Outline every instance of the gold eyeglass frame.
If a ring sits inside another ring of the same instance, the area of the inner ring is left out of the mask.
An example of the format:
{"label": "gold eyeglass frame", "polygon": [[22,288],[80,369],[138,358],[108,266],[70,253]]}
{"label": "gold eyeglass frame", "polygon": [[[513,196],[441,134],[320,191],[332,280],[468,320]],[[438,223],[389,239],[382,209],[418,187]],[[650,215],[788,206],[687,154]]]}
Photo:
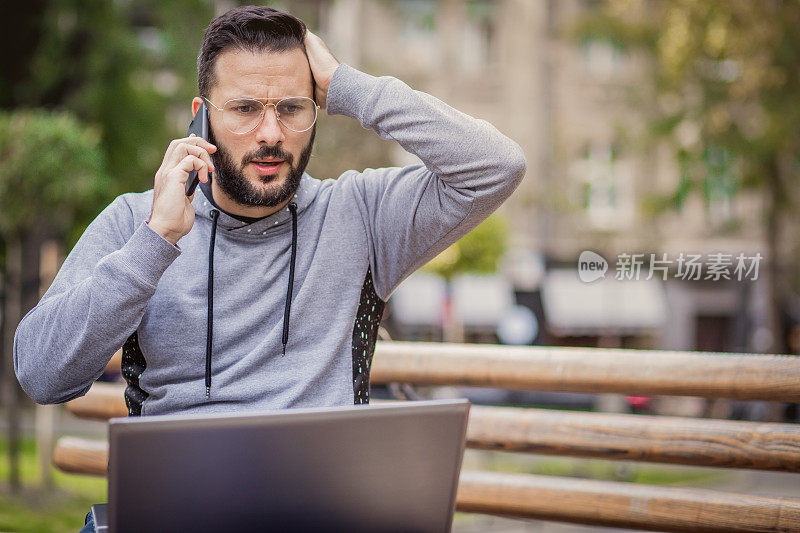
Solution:
{"label": "gold eyeglass frame", "polygon": [[[242,97],[232,98],[223,103],[222,109],[217,106],[206,97],[202,97],[206,102],[215,108],[218,112],[223,112],[226,105],[232,101],[243,100],[254,101],[260,103],[262,107],[261,117],[253,128],[245,132],[240,133],[231,131],[226,125],[226,130],[235,135],[244,135],[250,133],[259,127],[263,121],[266,114],[266,107],[271,105],[274,109],[275,115],[278,122],[292,132],[299,133],[305,132],[313,128],[318,118],[318,112],[320,108],[312,98],[299,96],[282,97],[275,103],[266,102],[263,100],[272,100],[276,98],[262,98]],[[277,107],[283,100],[293,99],[300,98],[309,100],[314,104],[315,110],[315,116],[313,121],[308,128],[301,130],[294,130],[283,122],[280,117]]]}

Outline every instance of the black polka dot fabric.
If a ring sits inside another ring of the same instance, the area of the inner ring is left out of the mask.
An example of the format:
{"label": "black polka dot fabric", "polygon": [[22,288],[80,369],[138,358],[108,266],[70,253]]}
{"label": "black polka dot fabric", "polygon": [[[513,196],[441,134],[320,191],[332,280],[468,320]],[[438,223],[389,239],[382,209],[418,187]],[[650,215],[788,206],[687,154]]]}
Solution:
{"label": "black polka dot fabric", "polygon": [[368,269],[361,294],[359,307],[356,316],[352,339],[352,356],[354,399],[354,404],[368,404],[370,391],[369,374],[377,339],[378,331],[385,304],[377,295],[373,283],[371,269]]}
{"label": "black polka dot fabric", "polygon": [[124,395],[129,414],[129,416],[140,416],[143,402],[147,399],[148,394],[139,387],[139,378],[146,368],[146,362],[139,345],[137,332],[134,332],[126,341],[123,346],[121,366],[122,374],[127,383],[127,385]]}

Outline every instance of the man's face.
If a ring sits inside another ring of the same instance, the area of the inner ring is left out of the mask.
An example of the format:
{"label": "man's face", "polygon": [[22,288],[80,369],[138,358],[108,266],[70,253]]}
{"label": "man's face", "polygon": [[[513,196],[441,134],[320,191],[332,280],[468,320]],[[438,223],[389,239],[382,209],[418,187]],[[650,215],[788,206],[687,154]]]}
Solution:
{"label": "man's face", "polygon": [[[221,190],[235,202],[244,206],[275,207],[288,200],[296,191],[312,150],[315,128],[300,133],[290,130],[277,121],[273,106],[268,105],[263,120],[255,130],[245,134],[232,134],[222,123],[221,113],[209,106],[209,116],[213,142],[219,150],[212,155],[216,169],[216,181]],[[283,52],[227,50],[218,55],[215,65],[216,84],[212,87],[209,100],[220,108],[230,99],[245,97],[266,100],[274,104],[281,98],[299,96],[313,98],[312,77],[307,58],[300,48]]]}

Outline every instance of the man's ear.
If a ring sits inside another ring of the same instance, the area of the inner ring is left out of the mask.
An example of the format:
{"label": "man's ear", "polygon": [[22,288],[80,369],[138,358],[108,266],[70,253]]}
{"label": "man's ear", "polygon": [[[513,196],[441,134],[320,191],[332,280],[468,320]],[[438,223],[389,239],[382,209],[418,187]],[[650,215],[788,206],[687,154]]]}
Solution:
{"label": "man's ear", "polygon": [[203,103],[203,99],[199,97],[195,97],[192,101],[192,116],[196,116],[197,112],[202,104]]}

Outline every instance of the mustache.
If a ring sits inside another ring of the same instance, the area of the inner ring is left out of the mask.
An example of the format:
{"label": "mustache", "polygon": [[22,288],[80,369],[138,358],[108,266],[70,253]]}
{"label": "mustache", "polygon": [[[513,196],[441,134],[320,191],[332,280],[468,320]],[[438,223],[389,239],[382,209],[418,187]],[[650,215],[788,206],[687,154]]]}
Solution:
{"label": "mustache", "polygon": [[271,146],[263,145],[257,150],[246,154],[242,159],[242,167],[246,166],[251,161],[255,159],[262,159],[269,158],[282,159],[291,166],[293,162],[293,157],[291,153],[285,151],[278,146]]}

